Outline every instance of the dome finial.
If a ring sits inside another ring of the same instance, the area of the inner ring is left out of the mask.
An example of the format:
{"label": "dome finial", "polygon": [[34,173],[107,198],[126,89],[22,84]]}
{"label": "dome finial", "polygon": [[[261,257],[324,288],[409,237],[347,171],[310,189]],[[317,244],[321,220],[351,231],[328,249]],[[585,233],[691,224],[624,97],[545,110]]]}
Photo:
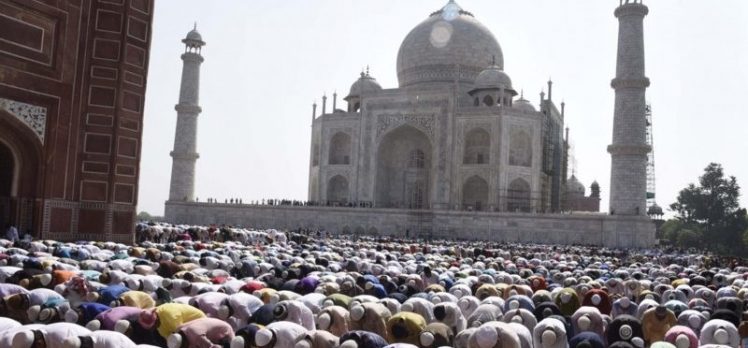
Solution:
{"label": "dome finial", "polygon": [[196,30],[196,21],[195,21],[193,26],[193,30]]}
{"label": "dome finial", "polygon": [[367,77],[370,76],[370,69],[368,64],[367,63],[366,70],[366,75]]}

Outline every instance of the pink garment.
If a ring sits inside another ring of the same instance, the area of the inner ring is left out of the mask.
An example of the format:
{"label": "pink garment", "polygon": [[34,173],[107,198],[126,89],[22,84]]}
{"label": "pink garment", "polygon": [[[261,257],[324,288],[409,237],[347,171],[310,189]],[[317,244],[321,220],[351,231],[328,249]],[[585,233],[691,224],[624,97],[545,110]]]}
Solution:
{"label": "pink garment", "polygon": [[689,348],[697,348],[699,345],[699,338],[695,334],[691,328],[685,326],[677,325],[670,328],[667,332],[664,340],[675,345],[676,343],[676,339],[681,335],[685,335],[689,340]]}
{"label": "pink garment", "polygon": [[222,346],[217,343],[226,342],[230,342],[234,336],[233,328],[227,323],[221,320],[213,318],[199,318],[191,321],[180,326],[178,331],[184,334],[189,343],[189,348],[219,348]]}
{"label": "pink garment", "polygon": [[74,323],[60,322],[47,325],[43,330],[47,333],[44,335],[47,348],[64,348],[64,340],[71,336],[87,336],[91,334],[91,331],[81,326]]}
{"label": "pink garment", "polygon": [[134,316],[136,320],[143,309],[135,307],[120,306],[112,308],[97,315],[95,319],[99,320],[101,323],[101,328],[107,330],[114,330],[114,327],[117,321],[122,320],[126,320],[129,318]]}
{"label": "pink garment", "polygon": [[125,335],[115,331],[100,330],[94,332],[90,335],[93,341],[93,348],[137,348],[137,345],[134,343]]}
{"label": "pink garment", "polygon": [[21,293],[27,293],[30,292],[26,289],[20,286],[15,284],[5,283],[0,283],[0,297],[4,298],[5,297],[16,294]]}
{"label": "pink garment", "polygon": [[218,310],[225,300],[229,298],[228,294],[216,292],[206,292],[206,293],[199,295],[195,297],[195,301],[197,302],[198,306],[204,313],[210,317],[217,318],[218,316]]}

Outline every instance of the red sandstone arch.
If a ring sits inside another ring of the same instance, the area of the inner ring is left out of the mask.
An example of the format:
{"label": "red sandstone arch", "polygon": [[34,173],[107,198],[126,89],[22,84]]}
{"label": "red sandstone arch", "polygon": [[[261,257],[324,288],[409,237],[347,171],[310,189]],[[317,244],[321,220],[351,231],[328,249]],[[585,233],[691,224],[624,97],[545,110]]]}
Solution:
{"label": "red sandstone arch", "polygon": [[42,158],[43,146],[37,135],[33,131],[14,116],[0,109],[0,147],[4,148],[6,155],[0,160],[5,161],[12,159],[13,163],[7,166],[7,162],[0,167],[7,171],[13,171],[0,177],[11,177],[12,183],[8,195],[0,198],[0,215],[1,220],[7,219],[18,226],[23,230],[34,227],[38,230],[39,214],[40,208],[36,203],[42,191],[43,181],[43,163]]}

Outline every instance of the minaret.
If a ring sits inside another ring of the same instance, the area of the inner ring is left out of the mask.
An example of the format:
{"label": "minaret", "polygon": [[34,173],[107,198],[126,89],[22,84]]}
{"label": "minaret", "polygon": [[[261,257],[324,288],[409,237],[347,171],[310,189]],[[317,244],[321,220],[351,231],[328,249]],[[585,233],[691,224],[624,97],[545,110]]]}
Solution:
{"label": "minaret", "polygon": [[200,155],[196,152],[197,132],[197,119],[201,109],[198,104],[199,98],[199,85],[200,65],[204,60],[201,54],[201,48],[205,44],[195,26],[182,41],[185,45],[185,52],[181,56],[183,63],[182,77],[180,89],[179,102],[175,107],[177,114],[177,121],[174,148],[170,154],[173,159],[169,197],[170,201],[194,201],[195,164]]}
{"label": "minaret", "polygon": [[646,122],[645,115],[646,109],[645,92],[650,83],[649,79],[645,76],[645,63],[643,33],[643,20],[649,9],[638,0],[621,0],[620,6],[613,12],[619,20],[619,30],[616,77],[610,83],[615,92],[615,105],[612,143],[608,148],[611,158],[610,213],[618,215],[646,215],[647,154],[652,150],[646,141]]}

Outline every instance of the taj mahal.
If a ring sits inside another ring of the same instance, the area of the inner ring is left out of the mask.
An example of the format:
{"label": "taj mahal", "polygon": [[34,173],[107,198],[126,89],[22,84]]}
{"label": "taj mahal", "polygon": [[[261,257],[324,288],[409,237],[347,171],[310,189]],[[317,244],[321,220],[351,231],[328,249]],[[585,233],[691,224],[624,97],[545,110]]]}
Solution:
{"label": "taj mahal", "polygon": [[425,208],[488,211],[556,212],[560,210],[566,176],[566,143],[563,137],[563,106],[559,109],[552,100],[552,87],[549,82],[548,94],[537,108],[514,89],[510,76],[505,72],[502,50],[494,35],[468,12],[451,2],[414,28],[403,40],[397,58],[398,88],[383,89],[368,71],[353,83],[345,99],[348,108],[327,110],[323,99],[322,115],[313,120],[309,188],[310,200],[336,204],[352,201],[372,202],[375,207],[421,209]]}
{"label": "taj mahal", "polygon": [[599,244],[609,246],[640,247],[654,244],[654,225],[646,215],[646,156],[651,150],[645,139],[645,92],[650,82],[644,74],[643,21],[649,9],[639,1],[623,1],[614,12],[620,23],[616,78],[611,83],[616,95],[612,144],[608,148],[612,163],[609,213],[567,214],[571,211],[599,212],[599,186],[593,182],[590,195],[568,168],[569,133],[564,124],[565,104],[554,102],[552,81],[536,104],[525,98],[505,70],[502,48],[490,29],[452,0],[444,6],[426,17],[406,35],[397,54],[397,88],[382,87],[367,67],[353,83],[339,105],[337,93],[312,106],[308,202],[302,205],[232,204],[196,202],[194,195],[197,119],[201,111],[198,101],[201,51],[205,42],[195,28],[184,38],[183,71],[177,114],[177,135],[174,147],[170,196],[166,204],[166,220],[181,223],[211,222],[260,227],[323,229],[338,233],[466,238],[508,241]]}

